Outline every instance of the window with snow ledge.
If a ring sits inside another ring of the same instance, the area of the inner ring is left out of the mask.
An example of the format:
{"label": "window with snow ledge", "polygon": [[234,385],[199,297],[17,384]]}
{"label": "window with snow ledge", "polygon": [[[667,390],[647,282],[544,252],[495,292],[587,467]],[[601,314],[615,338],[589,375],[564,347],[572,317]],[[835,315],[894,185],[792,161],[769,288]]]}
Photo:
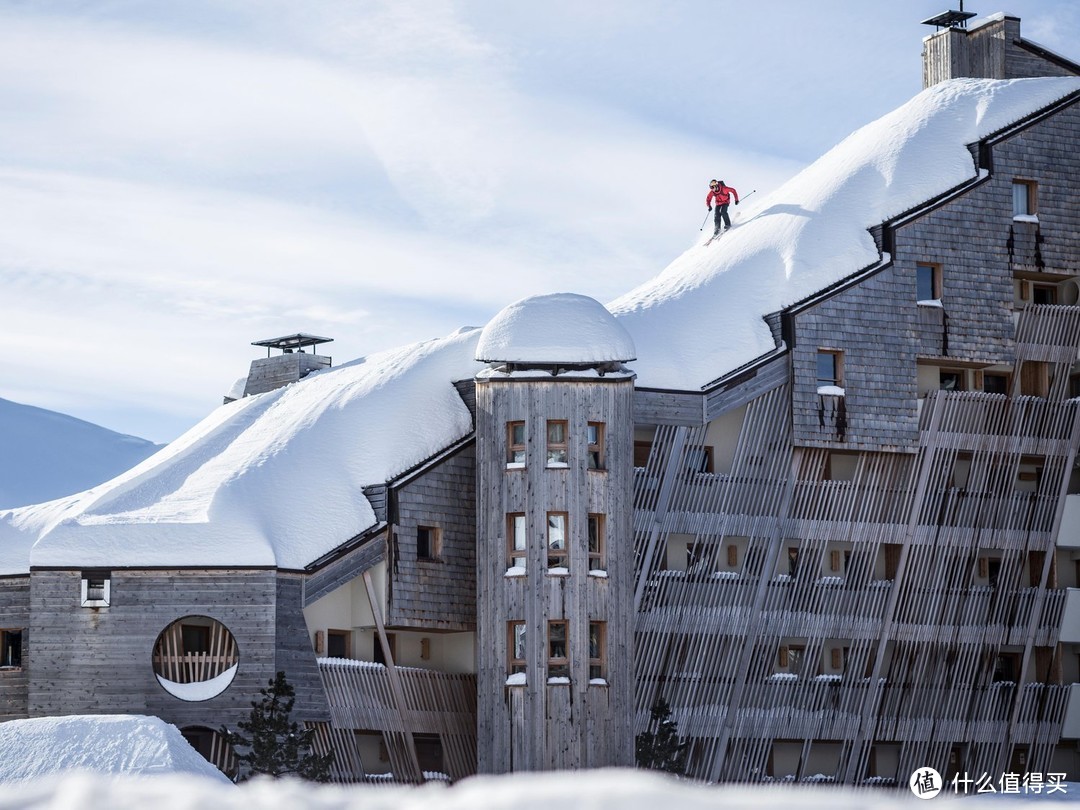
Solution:
{"label": "window with snow ledge", "polygon": [[567,540],[567,530],[568,514],[564,512],[548,512],[547,517],[547,564],[549,574],[558,575],[567,575],[569,566],[569,550]]}
{"label": "window with snow ledge", "polygon": [[1038,222],[1036,214],[1037,210],[1037,192],[1038,186],[1035,181],[1023,179],[1014,179],[1012,184],[1013,216],[1014,220]]}
{"label": "window with snow ledge", "polygon": [[162,631],[154,645],[152,656],[153,671],[163,689],[179,699],[191,702],[208,700],[225,691],[234,679],[239,664],[237,643],[231,632],[217,620],[204,616],[186,616],[171,623]]}
{"label": "window with snow ledge", "polygon": [[937,301],[939,307],[942,294],[942,264],[927,262],[916,262],[916,299],[920,305],[928,305],[928,302]]}
{"label": "window with snow ledge", "polygon": [[553,679],[560,679],[557,681],[569,683],[569,665],[567,647],[567,621],[548,621],[548,646],[547,665],[548,683],[554,683]]}
{"label": "window with snow ledge", "polygon": [[546,466],[550,468],[563,468],[568,467],[568,424],[566,420],[548,420],[546,424]]}
{"label": "window with snow ledge", "polygon": [[525,577],[527,573],[525,566],[510,566],[504,574],[505,578]]}
{"label": "window with snow ledge", "polygon": [[527,686],[527,677],[525,672],[517,672],[507,676],[505,683],[506,686]]}
{"label": "window with snow ledge", "polygon": [[81,606],[88,607],[105,607],[110,605],[111,597],[111,572],[99,570],[82,571],[80,590]]}
{"label": "window with snow ledge", "polygon": [[508,643],[508,665],[509,675],[507,679],[507,685],[526,685],[526,627],[524,621],[512,621],[507,623]]}
{"label": "window with snow ledge", "polygon": [[525,467],[526,457],[526,437],[524,421],[513,421],[507,423],[507,459],[506,468],[511,469],[521,469]]}
{"label": "window with snow ledge", "polygon": [[819,349],[816,356],[816,383],[819,394],[824,389],[839,389],[843,396],[843,353],[837,350],[827,349]]}

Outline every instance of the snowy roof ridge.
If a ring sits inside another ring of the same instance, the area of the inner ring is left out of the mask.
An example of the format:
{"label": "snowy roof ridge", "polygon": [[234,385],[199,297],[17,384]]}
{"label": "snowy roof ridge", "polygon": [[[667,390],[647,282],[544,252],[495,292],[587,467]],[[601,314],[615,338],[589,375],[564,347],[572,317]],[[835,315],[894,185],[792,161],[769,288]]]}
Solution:
{"label": "snowy roof ridge", "polygon": [[634,368],[641,387],[697,390],[775,350],[775,340],[763,316],[780,311],[882,260],[869,231],[977,177],[977,169],[968,147],[1034,115],[1080,90],[1080,77],[1001,80],[957,79],[929,87],[903,106],[856,131],[769,196],[735,215],[735,228],[711,247],[695,244],[652,279],[607,305],[627,328],[640,352]]}
{"label": "snowy roof ridge", "polygon": [[[219,408],[180,439],[124,475],[78,495],[45,504],[0,513],[0,575],[24,573],[34,566],[270,566],[300,570],[378,522],[362,488],[387,482],[470,434],[473,420],[452,381],[472,378],[484,368],[478,360],[481,329],[463,329],[446,337],[393,349],[309,375],[301,382]],[[694,391],[775,351],[775,342],[763,316],[804,300],[882,259],[869,231],[978,177],[968,145],[1003,131],[1080,91],[1080,78],[953,81],[931,87],[895,111],[858,130],[773,193],[735,215],[736,228],[709,249],[695,244],[654,278],[611,303],[590,346],[569,345],[579,360],[598,347],[617,355],[636,349],[635,370],[640,387]],[[517,349],[520,332],[512,329],[506,347]]]}

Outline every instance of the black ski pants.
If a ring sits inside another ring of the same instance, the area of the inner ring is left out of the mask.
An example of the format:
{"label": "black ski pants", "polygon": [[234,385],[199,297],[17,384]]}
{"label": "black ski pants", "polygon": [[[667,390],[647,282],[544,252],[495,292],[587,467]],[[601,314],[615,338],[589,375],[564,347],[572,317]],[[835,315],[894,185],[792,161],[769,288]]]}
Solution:
{"label": "black ski pants", "polygon": [[715,224],[714,234],[720,231],[722,221],[725,228],[730,228],[731,224],[728,212],[729,203],[716,204],[714,211],[714,226]]}

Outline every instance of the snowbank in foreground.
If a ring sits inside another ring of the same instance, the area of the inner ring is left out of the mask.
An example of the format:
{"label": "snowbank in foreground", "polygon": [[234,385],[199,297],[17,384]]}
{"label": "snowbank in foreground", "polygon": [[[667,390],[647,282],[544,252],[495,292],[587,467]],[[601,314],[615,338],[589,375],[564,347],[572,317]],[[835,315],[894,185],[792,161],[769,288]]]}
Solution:
{"label": "snowbank in foreground", "polygon": [[[100,775],[184,775],[187,782],[199,782],[190,778],[197,775],[224,792],[234,790],[230,781],[187,743],[177,728],[155,717],[120,715],[76,715],[16,720],[0,723],[0,784],[42,779],[69,771],[90,771]],[[28,806],[30,801],[7,803],[23,789],[6,784],[0,807]],[[55,800],[61,793],[58,782],[51,782]],[[102,806],[123,806],[121,802],[105,802]],[[86,806],[95,806],[101,803],[87,802]]]}
{"label": "snowbank in foreground", "polygon": [[[153,808],[157,810],[193,810],[198,807],[219,810],[306,810],[433,810],[656,810],[717,810],[723,808],[774,810],[890,810],[924,805],[909,794],[841,790],[825,787],[783,788],[713,787],[671,780],[656,774],[630,770],[601,771],[472,778],[450,788],[434,785],[412,788],[318,786],[287,780],[257,780],[235,788],[199,780],[170,777],[108,781],[89,774],[70,775],[61,780],[22,785],[0,794],[0,807],[63,808],[93,806],[116,808]],[[938,796],[934,806],[962,806]]]}

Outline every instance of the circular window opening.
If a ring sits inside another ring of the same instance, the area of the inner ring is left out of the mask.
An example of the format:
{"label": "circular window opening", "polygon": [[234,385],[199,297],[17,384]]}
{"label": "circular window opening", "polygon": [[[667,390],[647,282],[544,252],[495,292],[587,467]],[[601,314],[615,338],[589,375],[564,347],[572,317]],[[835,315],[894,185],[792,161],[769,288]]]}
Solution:
{"label": "circular window opening", "polygon": [[182,700],[196,702],[210,699],[224,691],[232,682],[238,667],[238,653],[235,638],[225,626],[212,618],[201,616],[188,616],[173,622],[164,629],[155,643],[152,660],[154,673],[162,687],[172,695]]}

